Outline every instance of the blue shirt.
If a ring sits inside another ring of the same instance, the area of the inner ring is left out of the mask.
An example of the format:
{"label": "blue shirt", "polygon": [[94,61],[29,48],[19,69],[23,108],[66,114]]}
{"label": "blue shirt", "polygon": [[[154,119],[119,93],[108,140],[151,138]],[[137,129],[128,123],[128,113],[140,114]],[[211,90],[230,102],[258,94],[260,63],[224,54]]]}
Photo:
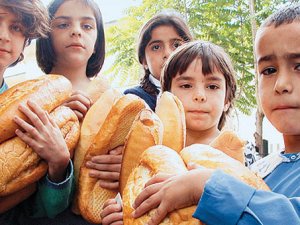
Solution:
{"label": "blue shirt", "polygon": [[203,194],[199,202],[196,210],[193,216],[198,219],[207,224],[227,224],[250,225],[254,224],[275,225],[280,225],[284,224],[293,225],[300,224],[300,153],[296,154],[280,154],[281,160],[264,179],[272,191],[267,191],[257,190],[225,173],[219,170],[215,171],[211,177],[206,183]]}

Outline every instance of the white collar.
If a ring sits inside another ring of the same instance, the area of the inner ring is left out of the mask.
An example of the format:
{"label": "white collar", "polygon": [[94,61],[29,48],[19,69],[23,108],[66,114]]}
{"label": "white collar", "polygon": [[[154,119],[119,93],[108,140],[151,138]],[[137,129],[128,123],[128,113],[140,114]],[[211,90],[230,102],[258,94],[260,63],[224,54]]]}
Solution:
{"label": "white collar", "polygon": [[150,82],[155,85],[158,89],[161,89],[161,84],[159,80],[155,78],[151,73],[149,76],[149,78]]}

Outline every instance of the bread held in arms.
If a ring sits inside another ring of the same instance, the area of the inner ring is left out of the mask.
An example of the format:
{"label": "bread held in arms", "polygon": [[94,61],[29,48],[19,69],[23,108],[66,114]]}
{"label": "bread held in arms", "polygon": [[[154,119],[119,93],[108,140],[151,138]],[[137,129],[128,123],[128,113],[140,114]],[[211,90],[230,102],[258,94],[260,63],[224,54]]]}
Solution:
{"label": "bread held in arms", "polygon": [[6,140],[15,136],[15,131],[18,127],[16,123],[12,119],[17,116],[28,121],[24,114],[23,114],[17,109],[21,103],[26,103],[29,99],[33,101],[40,106],[40,107],[48,112],[50,112],[54,109],[60,105],[71,95],[72,91],[72,86],[69,80],[67,80],[64,76],[58,75],[46,75],[40,77],[37,79],[25,81],[14,86],[9,89],[5,92],[0,95],[0,143]]}
{"label": "bread held in arms", "polygon": [[[143,188],[146,182],[152,177],[158,173],[177,174],[183,173],[187,170],[185,166],[188,163],[192,162],[204,167],[212,169],[220,169],[242,181],[258,189],[265,190],[269,190],[269,189],[262,179],[252,172],[239,161],[235,160],[223,152],[208,145],[195,144],[185,148],[178,154],[174,151],[164,146],[155,146],[148,149],[143,153],[138,167],[133,170],[128,179],[127,185],[124,190],[123,199],[123,209],[124,225],[130,225],[145,224],[150,220],[153,210],[137,219],[133,219],[131,215],[133,211],[132,205],[134,201]],[[197,206],[193,206],[172,212],[163,220],[161,224],[183,224],[201,224],[201,222],[192,218],[192,215]],[[222,146],[222,142],[218,142],[218,147]],[[227,142],[224,146],[228,147]]]}
{"label": "bread held in arms", "polygon": [[[62,106],[56,108],[54,107],[61,104],[71,95],[71,83],[62,76],[56,75],[55,76],[47,75],[35,80],[26,81],[12,88],[13,92],[8,95],[0,95],[0,102],[9,102],[9,99],[3,100],[2,97],[7,98],[9,95],[13,102],[9,104],[7,109],[10,112],[14,112],[14,115],[21,115],[20,118],[25,116],[18,111],[18,105],[30,99],[43,106],[49,113],[51,110],[50,116],[60,129],[71,154],[76,145],[79,138],[79,123],[78,119],[72,110],[66,107]],[[47,164],[27,145],[18,137],[11,137],[11,138],[0,143],[0,201],[1,203],[0,212],[3,212],[7,210],[30,196],[35,190],[35,182],[43,176],[44,176],[47,170]],[[39,89],[38,88],[37,93],[31,93],[29,87],[36,88],[37,83],[42,86],[42,88],[48,91]],[[28,96],[20,94],[19,90],[24,88],[33,95]],[[59,86],[60,97],[52,97],[57,95],[57,90],[56,85]],[[1,112],[8,118],[7,112],[1,108]],[[42,92],[43,99],[35,100],[40,97],[39,92]],[[6,124],[14,124],[11,117],[11,121],[6,121]],[[51,96],[43,96],[46,92]]]}
{"label": "bread held in arms", "polygon": [[134,95],[128,94],[121,97],[112,107],[99,131],[96,135],[85,155],[83,162],[80,169],[79,179],[78,202],[80,213],[87,221],[94,223],[101,223],[100,213],[104,204],[107,199],[112,198],[116,195],[116,191],[108,190],[100,187],[98,179],[89,176],[90,169],[85,166],[87,161],[89,161],[94,156],[106,154],[111,150],[119,146],[124,145],[125,139],[137,114],[146,107],[146,103],[140,98]]}

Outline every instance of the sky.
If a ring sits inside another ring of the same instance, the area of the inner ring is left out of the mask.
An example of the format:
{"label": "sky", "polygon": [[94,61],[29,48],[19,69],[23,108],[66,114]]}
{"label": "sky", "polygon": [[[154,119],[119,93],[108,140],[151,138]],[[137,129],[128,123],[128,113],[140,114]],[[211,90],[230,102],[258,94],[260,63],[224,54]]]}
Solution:
{"label": "sky", "polygon": [[[131,6],[139,5],[143,0],[95,0],[98,4],[102,13],[104,23],[119,19],[123,16],[126,9]],[[254,143],[254,139],[253,134],[255,131],[255,110],[253,110],[251,116],[247,116],[240,113],[238,115],[238,119],[233,119],[234,129],[238,132],[239,136],[245,140],[248,140]],[[272,126],[269,121],[265,117],[263,127],[263,133],[264,138],[268,140],[273,146],[269,146],[269,148],[277,149],[281,149],[283,146],[283,141],[281,136]],[[36,65],[32,65],[32,63],[27,63],[21,64],[7,70],[6,74],[14,74],[23,73],[27,70],[27,74],[32,74],[34,75],[41,74],[41,72]],[[46,6],[51,0],[43,0]],[[107,61],[104,65],[104,67],[107,65]],[[30,49],[28,47],[25,51]],[[26,56],[24,61],[26,62]],[[30,45],[33,46],[34,44]]]}

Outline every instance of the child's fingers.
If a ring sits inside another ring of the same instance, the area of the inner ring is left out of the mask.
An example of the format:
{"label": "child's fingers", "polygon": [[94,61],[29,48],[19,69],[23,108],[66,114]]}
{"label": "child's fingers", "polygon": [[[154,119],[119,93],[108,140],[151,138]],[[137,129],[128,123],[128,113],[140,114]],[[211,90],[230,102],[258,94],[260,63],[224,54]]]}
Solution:
{"label": "child's fingers", "polygon": [[120,172],[121,168],[121,163],[115,164],[104,164],[102,163],[100,164],[89,161],[86,164],[87,168],[88,168],[99,171],[117,172]]}
{"label": "child's fingers", "polygon": [[[38,139],[39,135],[39,133],[36,128],[31,125],[20,118],[16,116],[14,119],[15,122],[25,131],[34,139]],[[18,133],[20,134],[21,131],[19,129]]]}
{"label": "child's fingers", "polygon": [[71,97],[66,101],[69,102],[73,102],[78,101],[82,103],[85,107],[89,109],[91,106],[92,105],[91,101],[84,93],[80,92],[74,92]]}
{"label": "child's fingers", "polygon": [[[42,132],[44,128],[44,124],[43,123],[40,119],[37,114],[36,114],[32,111],[26,106],[22,104],[19,105],[19,110],[23,113],[24,113],[26,117],[30,120],[33,126],[31,126],[36,128],[41,132]],[[26,123],[21,123],[23,124],[19,124],[20,126],[25,125],[27,127],[29,127],[24,124]],[[17,121],[19,121],[22,119],[18,118],[21,119]],[[22,120],[22,121],[26,122],[23,120]],[[23,129],[25,128],[23,127],[22,127]]]}
{"label": "child's fingers", "polygon": [[[31,110],[38,118],[42,123],[42,124],[47,125],[49,124],[49,122],[48,118],[46,114],[47,112],[44,110],[38,105],[34,102],[30,100],[27,103],[27,104],[30,108]],[[34,121],[32,121],[35,126]]]}
{"label": "child's fingers", "polygon": [[35,140],[31,138],[31,136],[27,133],[25,133],[21,131],[18,128],[15,132],[16,134],[19,138],[33,149],[34,149],[34,148],[36,145],[37,144]]}
{"label": "child's fingers", "polygon": [[102,219],[102,225],[109,224],[111,224],[118,221],[122,220],[122,218],[123,214],[121,210],[121,206],[117,204],[112,204],[114,205],[109,205],[108,207],[104,208],[104,209],[100,214],[100,215]]}
{"label": "child's fingers", "polygon": [[117,201],[113,198],[111,199],[109,199],[105,201],[103,207],[102,206],[103,210],[104,211],[106,207],[110,205],[117,204]]}
{"label": "child's fingers", "polygon": [[153,185],[149,187],[148,187],[142,191],[140,195],[138,196],[134,202],[133,207],[135,209],[132,216],[135,218],[137,218],[143,215],[147,212],[155,208],[160,204],[161,198],[157,192],[158,191],[157,188],[158,185]]}
{"label": "child's fingers", "polygon": [[119,146],[114,149],[113,149],[109,151],[109,155],[121,155],[123,151],[124,147],[123,145],[121,146]]}
{"label": "child's fingers", "polygon": [[148,181],[146,182],[145,187],[149,186],[156,183],[160,183],[170,178],[171,177],[175,176],[174,175],[159,173],[153,177]]}
{"label": "child's fingers", "polygon": [[80,112],[76,110],[73,110],[79,121],[83,121],[82,120],[84,117],[84,115]]}
{"label": "child's fingers", "polygon": [[99,180],[98,182],[100,187],[110,190],[118,190],[119,188],[119,182],[117,181],[111,181]]}
{"label": "child's fingers", "polygon": [[47,111],[46,114],[46,115],[51,125],[55,128],[59,129],[58,125],[54,122],[53,117],[52,119]]}
{"label": "child's fingers", "polygon": [[94,163],[101,164],[121,164],[122,160],[122,155],[111,155],[105,154],[107,155],[100,155],[92,157],[91,161]]}
{"label": "child's fingers", "polygon": [[152,217],[151,215],[150,221],[146,224],[151,225],[157,225],[167,216],[168,210],[168,206],[167,208],[163,202],[159,205],[159,206],[155,211],[155,212]]}
{"label": "child's fingers", "polygon": [[89,173],[89,176],[93,178],[96,178],[100,180],[113,181],[119,180],[120,173],[119,172],[103,171],[96,170],[92,169]]}

